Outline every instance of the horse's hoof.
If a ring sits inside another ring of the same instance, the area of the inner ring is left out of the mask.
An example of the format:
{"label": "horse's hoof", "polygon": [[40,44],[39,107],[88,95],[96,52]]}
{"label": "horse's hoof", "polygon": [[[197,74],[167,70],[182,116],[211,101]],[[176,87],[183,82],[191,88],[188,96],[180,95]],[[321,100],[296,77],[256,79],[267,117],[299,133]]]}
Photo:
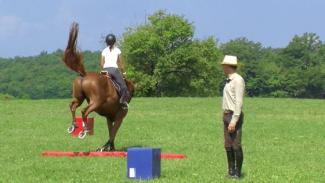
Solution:
{"label": "horse's hoof", "polygon": [[103,148],[97,148],[96,152],[103,152]]}
{"label": "horse's hoof", "polygon": [[100,152],[104,152],[115,151],[114,143],[111,143],[109,140],[107,143],[102,146],[103,147],[97,148],[97,150],[95,151]]}
{"label": "horse's hoof", "polygon": [[67,131],[69,134],[73,133],[75,129],[75,125],[71,125],[67,130]]}
{"label": "horse's hoof", "polygon": [[87,131],[84,131],[84,130],[80,132],[78,136],[79,139],[84,139],[87,135]]}
{"label": "horse's hoof", "polygon": [[106,151],[110,152],[115,151],[114,145],[113,147],[111,144],[109,146],[105,147],[105,151]]}
{"label": "horse's hoof", "polygon": [[115,151],[115,148],[110,146],[104,146],[100,148],[96,148],[98,149],[95,151],[100,152],[108,152]]}
{"label": "horse's hoof", "polygon": [[110,151],[115,151],[115,146],[113,142],[111,145],[110,143],[109,150]]}
{"label": "horse's hoof", "polygon": [[102,147],[100,148],[99,148],[95,151],[100,152],[108,152],[110,150],[106,147]]}

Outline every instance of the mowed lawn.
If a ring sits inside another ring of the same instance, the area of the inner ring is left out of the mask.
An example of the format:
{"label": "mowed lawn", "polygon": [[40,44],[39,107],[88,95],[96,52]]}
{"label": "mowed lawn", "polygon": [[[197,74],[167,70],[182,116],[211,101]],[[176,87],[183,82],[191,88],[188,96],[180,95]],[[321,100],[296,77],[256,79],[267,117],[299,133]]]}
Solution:
{"label": "mowed lawn", "polygon": [[[45,150],[58,151],[87,151],[94,150],[105,143],[108,137],[106,122],[102,117],[95,115],[95,134],[83,140],[69,136],[66,131],[71,121],[70,112],[68,108],[69,100],[1,100],[0,105],[0,182],[133,182],[126,177],[126,158],[98,157],[42,157],[41,153]],[[221,118],[221,98],[135,98],[131,103],[129,114],[122,125],[116,140],[116,149],[123,150],[133,146],[152,147],[160,147],[164,153],[183,153],[187,155],[187,160],[162,160],[162,177],[151,182],[191,183],[234,182],[226,178],[226,158],[223,146],[223,128]],[[278,99],[246,98],[244,107],[245,117],[243,138],[244,156],[243,172],[244,176],[241,182],[325,182],[325,100]]]}

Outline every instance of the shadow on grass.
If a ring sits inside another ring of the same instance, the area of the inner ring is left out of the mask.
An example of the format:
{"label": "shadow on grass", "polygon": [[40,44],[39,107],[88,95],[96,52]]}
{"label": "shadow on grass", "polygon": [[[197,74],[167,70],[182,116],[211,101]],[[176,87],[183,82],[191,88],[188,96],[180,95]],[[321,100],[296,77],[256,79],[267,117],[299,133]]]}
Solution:
{"label": "shadow on grass", "polygon": [[244,179],[246,175],[245,174],[244,172],[242,173],[240,178],[236,177],[231,177],[228,175],[225,176],[225,179],[230,180],[240,180]]}
{"label": "shadow on grass", "polygon": [[127,151],[128,148],[141,148],[145,146],[139,145],[135,145],[133,146],[123,147],[116,150],[119,151]]}

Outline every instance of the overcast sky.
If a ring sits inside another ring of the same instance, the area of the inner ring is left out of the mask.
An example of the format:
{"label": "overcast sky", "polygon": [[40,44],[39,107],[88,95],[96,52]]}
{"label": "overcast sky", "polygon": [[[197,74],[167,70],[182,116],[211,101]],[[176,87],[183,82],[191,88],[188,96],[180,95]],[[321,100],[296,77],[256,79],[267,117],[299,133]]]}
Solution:
{"label": "overcast sky", "polygon": [[195,25],[195,38],[206,38],[212,35],[222,42],[226,42],[233,38],[246,37],[250,40],[261,42],[264,46],[279,47],[285,47],[294,35],[306,32],[313,32],[319,35],[324,42],[325,36],[325,26],[324,22],[325,14],[325,0],[114,0],[29,0],[0,0],[0,57],[29,56],[37,55],[42,51],[52,52],[58,49],[65,49],[69,28],[72,21],[76,21],[80,24],[79,47],[83,50],[99,50],[103,48],[101,37],[111,31],[120,37],[127,28],[145,23],[145,17],[160,9],[168,10],[166,12],[182,15]]}

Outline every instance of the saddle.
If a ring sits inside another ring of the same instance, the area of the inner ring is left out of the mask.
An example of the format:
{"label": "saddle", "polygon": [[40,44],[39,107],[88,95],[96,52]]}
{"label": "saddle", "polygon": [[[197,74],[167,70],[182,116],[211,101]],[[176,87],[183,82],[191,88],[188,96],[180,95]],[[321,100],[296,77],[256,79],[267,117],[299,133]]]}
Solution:
{"label": "saddle", "polygon": [[113,85],[117,92],[120,97],[121,90],[120,89],[120,87],[117,83],[107,71],[101,71],[100,74],[106,77],[110,80],[112,81]]}

